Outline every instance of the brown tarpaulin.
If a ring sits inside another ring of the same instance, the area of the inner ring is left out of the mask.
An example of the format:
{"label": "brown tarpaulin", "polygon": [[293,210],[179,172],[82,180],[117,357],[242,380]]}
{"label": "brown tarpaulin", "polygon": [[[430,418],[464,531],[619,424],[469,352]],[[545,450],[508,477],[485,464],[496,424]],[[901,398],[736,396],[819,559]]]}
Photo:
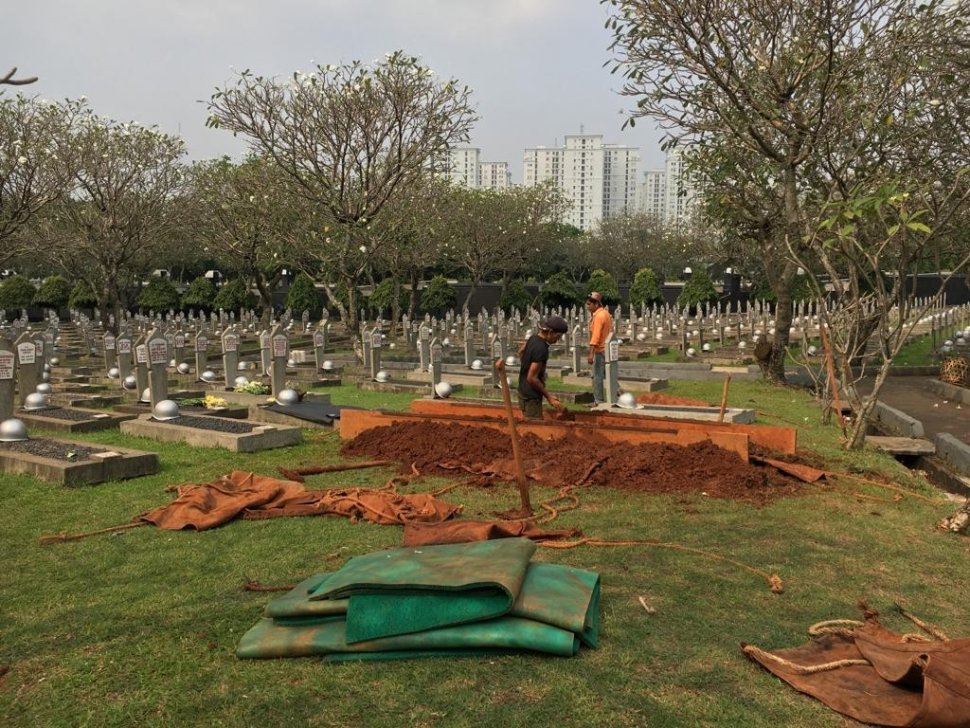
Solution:
{"label": "brown tarpaulin", "polygon": [[523,537],[537,541],[572,537],[578,535],[579,531],[575,529],[549,530],[541,529],[532,522],[524,521],[505,522],[456,520],[447,522],[433,523],[422,523],[410,522],[405,524],[403,538],[403,546],[414,546],[461,543],[513,537]]}
{"label": "brown tarpaulin", "polygon": [[[851,632],[825,635],[802,646],[768,653],[743,645],[747,655],[796,689],[819,700],[832,709],[861,722],[885,726],[921,728],[957,728],[970,726],[970,639],[922,641],[909,641],[902,635],[883,628],[873,617]],[[864,664],[838,664],[842,661],[864,661]],[[809,671],[822,665],[830,667],[816,672]]]}
{"label": "brown tarpaulin", "polygon": [[203,530],[221,525],[237,517],[253,519],[287,516],[338,515],[355,519],[363,519],[380,524],[400,524],[414,521],[427,522],[443,521],[461,510],[461,506],[450,504],[423,493],[400,494],[388,489],[379,490],[359,489],[307,490],[302,484],[242,471],[234,471],[228,475],[206,484],[186,484],[177,487],[178,497],[171,503],[140,515],[136,520],[149,522],[161,528],[177,530],[189,528]]}

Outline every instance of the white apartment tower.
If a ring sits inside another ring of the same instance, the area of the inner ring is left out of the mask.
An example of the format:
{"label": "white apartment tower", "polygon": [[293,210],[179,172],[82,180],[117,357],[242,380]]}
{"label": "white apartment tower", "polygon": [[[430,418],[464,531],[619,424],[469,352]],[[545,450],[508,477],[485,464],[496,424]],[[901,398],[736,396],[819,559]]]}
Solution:
{"label": "white apartment tower", "polygon": [[450,179],[452,183],[470,188],[478,188],[480,184],[480,162],[481,150],[477,148],[451,148],[449,152],[449,162],[448,171],[444,176]]}
{"label": "white apartment tower", "polygon": [[640,157],[637,148],[602,143],[602,135],[566,135],[563,147],[535,147],[526,149],[523,161],[523,185],[529,187],[550,180],[563,192],[571,207],[565,214],[563,221],[584,230],[591,230],[601,219],[633,210],[636,206],[637,176]]}
{"label": "white apartment tower", "polygon": [[689,216],[695,197],[695,190],[689,179],[685,177],[683,170],[684,164],[679,150],[673,150],[667,154],[664,170],[647,170],[639,187],[638,201],[640,211],[660,217],[664,222],[677,223]]}
{"label": "white apartment tower", "polygon": [[511,174],[509,170],[509,166],[507,162],[482,162],[480,165],[480,186],[487,189],[504,190],[511,187]]}

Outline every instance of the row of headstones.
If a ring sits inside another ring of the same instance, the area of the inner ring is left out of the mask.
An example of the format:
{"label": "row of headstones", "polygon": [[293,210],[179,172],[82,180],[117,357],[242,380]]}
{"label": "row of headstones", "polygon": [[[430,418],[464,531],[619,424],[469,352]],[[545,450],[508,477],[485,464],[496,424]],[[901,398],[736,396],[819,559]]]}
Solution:
{"label": "row of headstones", "polygon": [[47,371],[50,359],[56,361],[53,356],[55,336],[50,330],[43,333],[31,332],[28,328],[13,339],[13,328],[8,331],[0,331],[0,421],[10,418],[15,408],[15,404],[22,406],[29,395],[37,391],[37,386],[48,379]]}
{"label": "row of headstones", "polygon": [[[196,378],[211,384],[215,378],[203,376],[208,370],[210,336],[204,328],[192,337],[188,337],[180,330],[166,332],[156,328],[137,337],[126,331],[117,337],[109,332],[103,334],[104,365],[107,372],[116,367],[122,383],[134,374],[138,392],[151,385],[153,404],[159,400],[153,383],[149,384],[149,370],[157,363],[178,367],[183,363],[187,342],[192,344]],[[290,364],[290,341],[284,326],[278,324],[270,330],[259,333],[261,371],[270,377],[271,390],[274,395],[285,388],[286,367]],[[224,385],[228,388],[235,386],[240,366],[239,352],[241,337],[235,327],[231,325],[219,334],[215,334],[220,342]],[[327,326],[314,332],[314,349],[319,369],[323,365],[327,342]],[[175,358],[168,357],[170,350]]]}

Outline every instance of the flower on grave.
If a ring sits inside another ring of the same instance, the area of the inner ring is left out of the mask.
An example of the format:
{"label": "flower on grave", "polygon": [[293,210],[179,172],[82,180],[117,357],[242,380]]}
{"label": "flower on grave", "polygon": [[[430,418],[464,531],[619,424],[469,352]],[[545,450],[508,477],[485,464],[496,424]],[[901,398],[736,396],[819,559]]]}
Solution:
{"label": "flower on grave", "polygon": [[225,399],[211,395],[206,395],[203,400],[203,406],[208,409],[213,409],[226,408],[228,405]]}

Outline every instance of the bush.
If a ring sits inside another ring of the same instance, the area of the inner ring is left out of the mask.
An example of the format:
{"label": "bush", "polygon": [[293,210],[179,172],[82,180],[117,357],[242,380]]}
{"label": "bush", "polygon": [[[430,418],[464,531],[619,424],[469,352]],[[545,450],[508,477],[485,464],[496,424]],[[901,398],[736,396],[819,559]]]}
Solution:
{"label": "bush", "polygon": [[541,303],[546,306],[567,308],[583,304],[584,297],[565,272],[561,271],[551,276],[546,282],[539,295]]}
{"label": "bush", "polygon": [[217,290],[212,281],[204,276],[199,276],[191,282],[182,299],[182,306],[185,308],[211,310],[217,294]]}
{"label": "bush", "polygon": [[455,306],[457,296],[455,291],[444,276],[439,275],[433,277],[425,287],[422,293],[420,303],[423,311],[439,313]]}
{"label": "bush", "polygon": [[586,295],[593,291],[597,291],[601,294],[603,304],[608,306],[615,305],[620,303],[620,296],[618,286],[613,276],[605,270],[599,269],[595,269],[591,275],[587,287]]}
{"label": "bush", "polygon": [[[396,279],[392,277],[382,280],[377,284],[368,300],[368,304],[374,312],[390,312],[392,309],[392,304]],[[399,305],[402,310],[406,310],[409,303],[407,292],[402,287],[399,293]]]}
{"label": "bush", "polygon": [[312,318],[319,318],[322,308],[321,296],[316,289],[312,278],[305,273],[300,273],[291,284],[285,302],[285,306],[290,309],[294,318],[300,320],[304,311],[309,311]]}
{"label": "bush", "polygon": [[718,300],[719,296],[709,275],[703,269],[693,272],[677,299],[677,306],[683,308],[693,308],[705,302],[713,302]]}
{"label": "bush", "polygon": [[517,279],[512,279],[505,287],[502,292],[499,303],[500,308],[504,310],[507,314],[511,315],[514,309],[525,312],[532,303],[534,298],[527,291],[523,282]]}
{"label": "bush", "polygon": [[33,304],[36,306],[57,309],[67,306],[72,292],[72,288],[68,281],[62,276],[58,275],[54,275],[44,279],[40,287],[34,295]]}
{"label": "bush", "polygon": [[662,295],[654,272],[650,267],[645,267],[638,270],[634,278],[629,294],[629,303],[631,307],[638,307],[644,305],[648,306],[662,302]]}
{"label": "bush", "polygon": [[217,309],[222,309],[226,311],[236,311],[254,307],[255,301],[253,296],[249,292],[241,279],[235,278],[228,282],[220,289],[213,302],[213,307]]}
{"label": "bush", "polygon": [[176,310],[180,308],[180,296],[175,286],[170,279],[153,275],[142,291],[136,302],[139,308],[153,312],[164,312],[170,310]]}
{"label": "bush", "polygon": [[31,282],[24,276],[18,274],[9,277],[0,284],[0,309],[11,311],[28,308],[32,303],[37,290]]}
{"label": "bush", "polygon": [[95,308],[98,304],[97,298],[89,283],[79,280],[74,286],[70,293],[68,301],[68,306],[72,308]]}

